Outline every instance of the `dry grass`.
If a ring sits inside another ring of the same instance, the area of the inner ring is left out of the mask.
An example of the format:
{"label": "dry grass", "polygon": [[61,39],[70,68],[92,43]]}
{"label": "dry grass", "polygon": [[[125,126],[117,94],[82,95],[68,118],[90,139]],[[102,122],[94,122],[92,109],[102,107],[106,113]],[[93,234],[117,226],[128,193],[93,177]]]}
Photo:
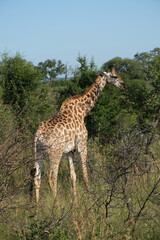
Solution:
{"label": "dry grass", "polygon": [[[2,234],[3,240],[24,240],[37,240],[41,239],[54,240],[61,240],[70,239],[75,240],[79,239],[83,240],[119,240],[123,239],[127,240],[131,239],[152,240],[157,239],[160,233],[159,228],[160,212],[159,208],[160,204],[160,186],[159,181],[160,153],[159,149],[160,142],[157,136],[150,146],[150,152],[146,154],[145,149],[146,147],[144,139],[139,137],[139,141],[135,141],[132,135],[127,138],[122,140],[118,140],[114,145],[108,145],[106,148],[95,141],[89,141],[88,162],[88,166],[91,185],[91,191],[87,192],[83,184],[80,166],[78,156],[75,156],[75,163],[77,175],[77,184],[78,200],[77,204],[72,204],[72,194],[67,160],[63,158],[60,168],[58,187],[58,196],[57,201],[53,201],[51,192],[49,188],[47,176],[47,167],[45,167],[42,184],[40,204],[36,207],[35,198],[31,203],[29,196],[29,170],[32,165],[28,162],[34,160],[22,143],[11,143],[14,147],[9,149],[17,154],[10,154],[9,163],[12,163],[12,169],[15,171],[8,170],[9,175],[2,174],[1,214],[1,223],[0,227]],[[18,152],[14,151],[17,146]],[[21,162],[26,163],[25,166]],[[7,148],[2,148],[6,151]]]}

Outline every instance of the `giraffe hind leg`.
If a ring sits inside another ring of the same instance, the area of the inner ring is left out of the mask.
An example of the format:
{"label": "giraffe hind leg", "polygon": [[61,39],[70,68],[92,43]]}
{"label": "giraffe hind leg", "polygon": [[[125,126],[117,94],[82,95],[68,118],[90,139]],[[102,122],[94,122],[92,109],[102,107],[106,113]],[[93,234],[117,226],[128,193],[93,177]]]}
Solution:
{"label": "giraffe hind leg", "polygon": [[73,161],[73,155],[72,153],[68,153],[69,166],[70,170],[70,174],[72,186],[73,192],[73,203],[76,203],[77,202],[77,198],[76,183],[76,174]]}
{"label": "giraffe hind leg", "polygon": [[51,190],[53,194],[53,199],[55,200],[57,196],[57,182],[58,174],[59,166],[62,155],[62,153],[58,154],[55,154],[55,152],[50,152],[52,153],[49,153],[50,166],[49,177],[49,183]]}
{"label": "giraffe hind leg", "polygon": [[36,160],[34,168],[35,170],[34,182],[35,186],[36,198],[37,204],[39,201],[40,194],[39,194],[41,182],[42,164],[43,166],[42,161],[43,160],[39,159],[37,160]]}

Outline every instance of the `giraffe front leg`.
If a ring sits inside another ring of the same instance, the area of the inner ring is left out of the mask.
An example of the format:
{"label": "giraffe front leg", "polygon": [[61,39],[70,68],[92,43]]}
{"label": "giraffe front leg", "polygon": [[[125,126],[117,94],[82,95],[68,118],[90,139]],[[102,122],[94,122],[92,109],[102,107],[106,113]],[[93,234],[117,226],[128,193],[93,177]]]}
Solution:
{"label": "giraffe front leg", "polygon": [[82,166],[82,170],[83,178],[85,185],[88,191],[89,191],[90,187],[89,189],[89,181],[87,167],[87,147],[88,146],[85,145],[81,146],[81,147],[79,152]]}
{"label": "giraffe front leg", "polygon": [[52,155],[52,159],[50,156],[50,164],[49,179],[49,184],[53,194],[53,199],[55,200],[57,196],[57,183],[58,173],[59,167],[61,156],[57,156],[53,154]]}
{"label": "giraffe front leg", "polygon": [[58,163],[53,164],[52,162],[51,166],[52,164],[52,168],[50,169],[49,176],[49,184],[53,194],[53,198],[55,199],[57,195],[57,181],[58,175],[59,163]]}

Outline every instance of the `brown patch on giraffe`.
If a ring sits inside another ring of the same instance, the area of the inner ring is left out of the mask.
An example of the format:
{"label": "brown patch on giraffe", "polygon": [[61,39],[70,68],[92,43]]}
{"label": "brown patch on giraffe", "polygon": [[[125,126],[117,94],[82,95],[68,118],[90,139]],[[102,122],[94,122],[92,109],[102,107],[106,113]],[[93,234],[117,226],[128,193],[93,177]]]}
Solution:
{"label": "brown patch on giraffe", "polygon": [[67,123],[66,128],[69,129],[69,125]]}
{"label": "brown patch on giraffe", "polygon": [[72,124],[70,123],[69,125],[68,123],[69,129],[72,129]]}
{"label": "brown patch on giraffe", "polygon": [[91,100],[89,100],[87,101],[86,102],[87,105],[91,105]]}
{"label": "brown patch on giraffe", "polygon": [[68,111],[66,110],[64,110],[62,114],[62,116],[64,116],[68,115]]}
{"label": "brown patch on giraffe", "polygon": [[61,128],[62,124],[61,126],[61,123],[57,123],[57,127],[60,128]]}
{"label": "brown patch on giraffe", "polygon": [[83,101],[86,101],[87,100],[87,96],[84,96],[83,99]]}
{"label": "brown patch on giraffe", "polygon": [[79,108],[77,109],[78,113],[82,113],[82,112],[81,108]]}
{"label": "brown patch on giraffe", "polygon": [[69,118],[67,119],[69,123],[72,121],[71,118]]}
{"label": "brown patch on giraffe", "polygon": [[82,115],[78,114],[78,119],[81,121],[83,119]]}
{"label": "brown patch on giraffe", "polygon": [[83,128],[81,124],[80,127],[80,131],[83,131]]}
{"label": "brown patch on giraffe", "polygon": [[73,118],[73,116],[70,112],[70,115],[69,113],[67,117],[69,118]]}
{"label": "brown patch on giraffe", "polygon": [[72,112],[73,110],[73,106],[71,106],[73,105],[69,106],[69,108]]}
{"label": "brown patch on giraffe", "polygon": [[75,106],[74,111],[77,116],[77,108]]}
{"label": "brown patch on giraffe", "polygon": [[75,121],[76,124],[76,128],[79,127],[79,123],[76,119],[76,123]]}

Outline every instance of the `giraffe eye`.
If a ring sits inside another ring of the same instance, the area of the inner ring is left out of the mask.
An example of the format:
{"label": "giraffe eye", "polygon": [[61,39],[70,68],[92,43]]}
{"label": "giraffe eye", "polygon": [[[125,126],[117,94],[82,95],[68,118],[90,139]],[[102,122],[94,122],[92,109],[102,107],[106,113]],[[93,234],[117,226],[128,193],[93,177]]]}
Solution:
{"label": "giraffe eye", "polygon": [[111,75],[112,78],[117,79],[118,77],[114,75]]}

